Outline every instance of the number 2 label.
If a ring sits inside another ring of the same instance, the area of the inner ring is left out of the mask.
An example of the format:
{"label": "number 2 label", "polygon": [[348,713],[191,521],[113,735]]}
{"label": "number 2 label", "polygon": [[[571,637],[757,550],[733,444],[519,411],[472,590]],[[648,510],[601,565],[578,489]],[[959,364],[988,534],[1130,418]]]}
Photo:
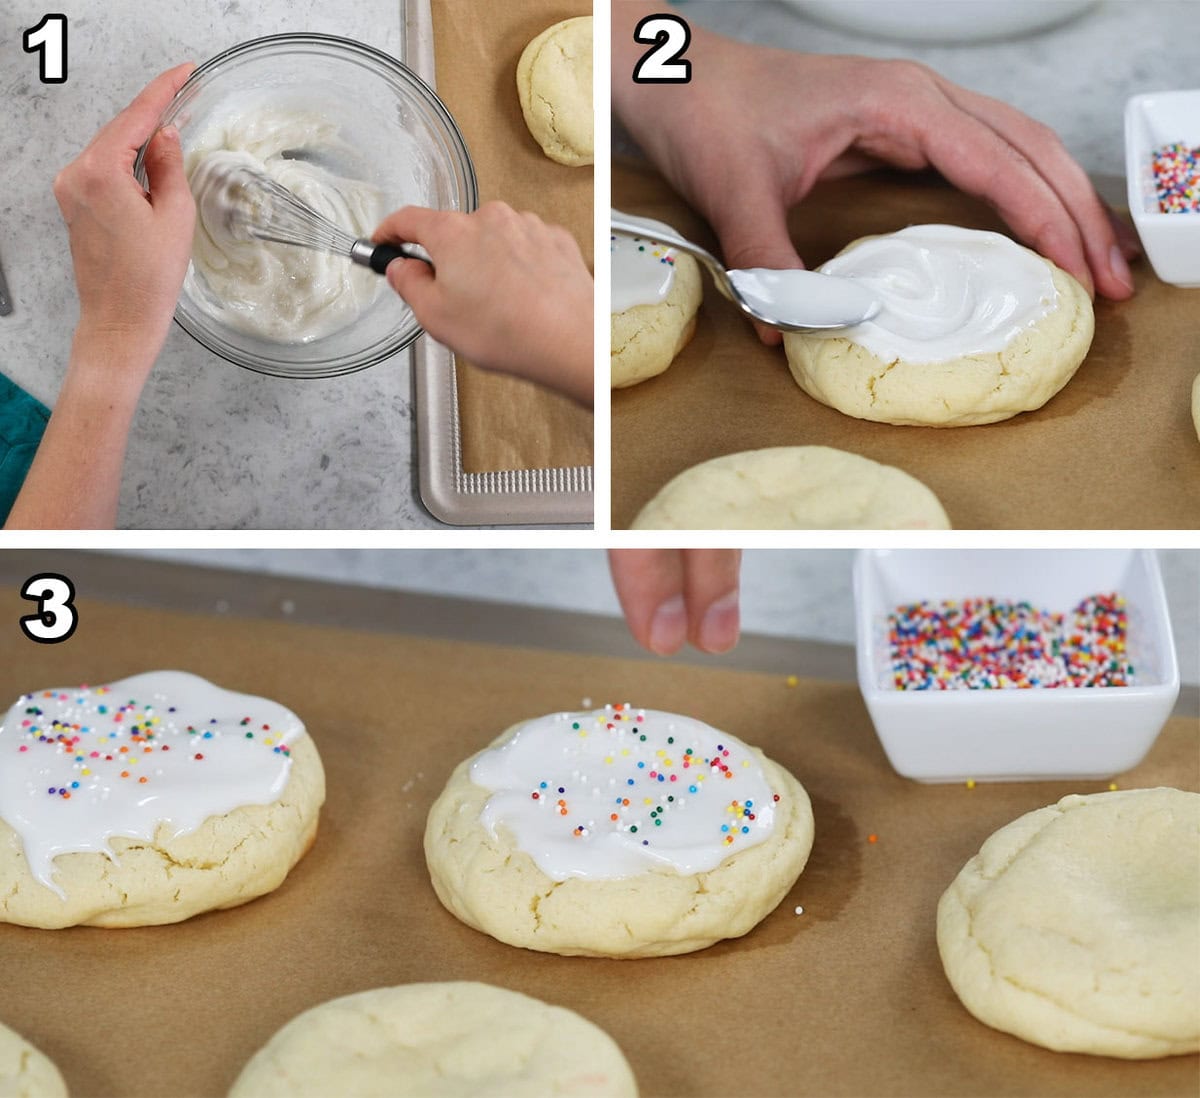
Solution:
{"label": "number 2 label", "polygon": [[38,643],[51,644],[67,640],[75,631],[78,624],[78,613],[73,603],[75,589],[70,579],[58,573],[38,574],[27,580],[21,591],[21,598],[38,603],[37,613],[19,618],[19,624],[26,637]]}
{"label": "number 2 label", "polygon": [[25,31],[23,37],[23,50],[28,53],[38,52],[39,56],[39,80],[45,84],[65,83],[67,79],[67,16],[59,13],[46,14],[37,25]]}
{"label": "number 2 label", "polygon": [[639,84],[689,83],[691,79],[691,61],[681,58],[691,41],[690,28],[686,21],[675,15],[660,14],[644,17],[636,26],[633,35],[635,41],[656,44],[634,65],[632,81]]}

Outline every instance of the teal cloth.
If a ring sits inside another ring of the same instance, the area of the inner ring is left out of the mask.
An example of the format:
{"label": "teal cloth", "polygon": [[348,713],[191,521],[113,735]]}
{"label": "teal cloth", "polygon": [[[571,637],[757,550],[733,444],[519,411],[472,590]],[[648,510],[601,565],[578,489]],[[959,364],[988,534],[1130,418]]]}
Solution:
{"label": "teal cloth", "polygon": [[4,522],[22,486],[42,437],[50,414],[49,409],[0,373],[0,525]]}

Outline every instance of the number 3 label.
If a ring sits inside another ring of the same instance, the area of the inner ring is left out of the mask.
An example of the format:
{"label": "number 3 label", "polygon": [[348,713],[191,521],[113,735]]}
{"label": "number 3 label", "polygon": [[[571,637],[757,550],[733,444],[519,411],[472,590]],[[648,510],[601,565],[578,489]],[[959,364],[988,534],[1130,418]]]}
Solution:
{"label": "number 3 label", "polygon": [[633,36],[635,41],[656,44],[635,65],[632,76],[633,82],[638,84],[689,83],[691,79],[691,61],[680,58],[690,43],[690,28],[686,21],[675,15],[662,14],[645,17],[636,26]]}
{"label": "number 3 label", "polygon": [[55,13],[45,15],[37,25],[25,31],[23,37],[23,51],[30,53],[39,52],[39,79],[44,84],[65,83],[67,79],[67,33],[68,21],[66,15]]}
{"label": "number 3 label", "polygon": [[21,591],[21,598],[38,603],[38,613],[19,618],[19,624],[26,637],[38,643],[49,644],[65,641],[74,633],[78,623],[78,615],[73,603],[75,589],[68,578],[59,574],[38,574],[27,581]]}

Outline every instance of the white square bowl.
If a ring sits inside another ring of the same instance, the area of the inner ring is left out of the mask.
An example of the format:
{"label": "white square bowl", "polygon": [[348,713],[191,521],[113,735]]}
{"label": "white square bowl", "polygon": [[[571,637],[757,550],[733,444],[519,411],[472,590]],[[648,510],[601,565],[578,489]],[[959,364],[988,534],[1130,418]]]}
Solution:
{"label": "white square bowl", "polygon": [[[854,564],[858,682],[875,728],[892,767],[903,776],[925,782],[1107,779],[1136,765],[1145,756],[1172,710],[1179,691],[1179,672],[1161,575],[1154,550],[915,550],[860,550]],[[1040,609],[1063,613],[1090,595],[1113,592],[1124,595],[1128,619],[1127,651],[1134,668],[1134,686],[1106,687],[903,691],[893,686],[886,617],[903,603],[976,597],[1027,600]]]}
{"label": "white square bowl", "polygon": [[1183,142],[1192,147],[1200,146],[1200,89],[1134,95],[1127,101],[1125,111],[1125,147],[1127,194],[1130,212],[1146,253],[1157,275],[1162,281],[1188,288],[1200,287],[1200,212],[1160,213],[1151,164],[1152,153],[1168,143]]}

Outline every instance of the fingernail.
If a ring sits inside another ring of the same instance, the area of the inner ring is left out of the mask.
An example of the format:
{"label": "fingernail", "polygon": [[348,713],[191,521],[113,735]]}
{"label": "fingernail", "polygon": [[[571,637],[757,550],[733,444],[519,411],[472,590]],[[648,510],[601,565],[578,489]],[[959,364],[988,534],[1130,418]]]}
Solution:
{"label": "fingernail", "polygon": [[662,603],[655,612],[650,624],[649,649],[657,655],[668,655],[678,651],[686,640],[687,630],[687,620],[685,604],[682,595],[677,595]]}
{"label": "fingernail", "polygon": [[1132,274],[1119,246],[1114,244],[1110,250],[1110,269],[1113,276],[1131,290],[1134,288]]}
{"label": "fingernail", "polygon": [[167,139],[176,143],[180,142],[180,134],[178,129],[173,125],[169,125],[162,128],[160,132]]}
{"label": "fingernail", "polygon": [[736,644],[739,626],[738,592],[734,590],[711,604],[702,621],[699,636],[699,646],[702,650],[712,653],[726,652]]}

